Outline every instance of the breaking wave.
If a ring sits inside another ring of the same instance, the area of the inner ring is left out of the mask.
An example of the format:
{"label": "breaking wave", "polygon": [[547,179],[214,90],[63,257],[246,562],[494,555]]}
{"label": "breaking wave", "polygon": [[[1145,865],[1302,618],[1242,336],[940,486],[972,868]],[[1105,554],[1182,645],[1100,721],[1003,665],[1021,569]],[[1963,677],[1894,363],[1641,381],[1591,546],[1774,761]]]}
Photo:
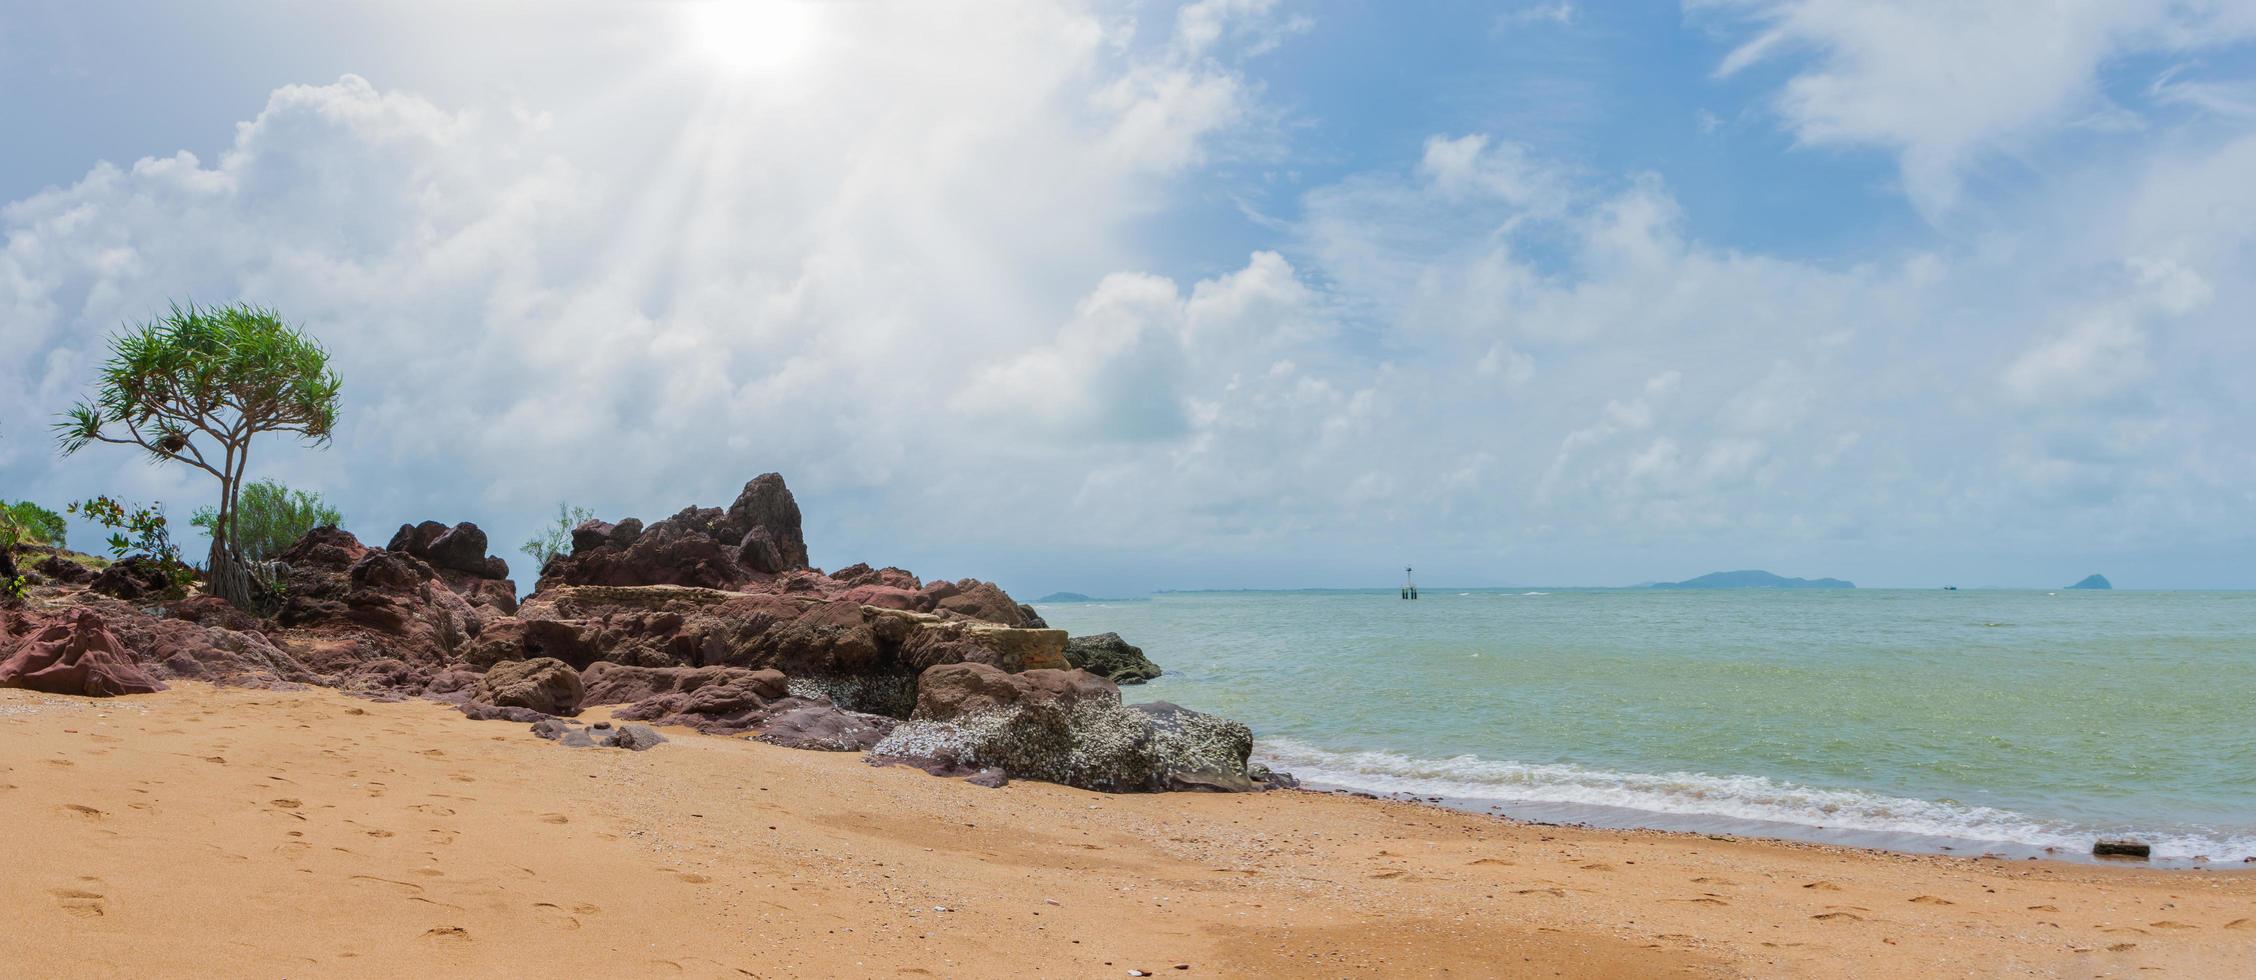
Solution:
{"label": "breaking wave", "polygon": [[1615,772],[1566,764],[1534,764],[1489,760],[1468,754],[1445,759],[1422,759],[1384,751],[1332,752],[1288,739],[1269,739],[1257,745],[1256,759],[1311,783],[1369,792],[1473,800],[1603,807],[1659,814],[1880,834],[1896,834],[2056,849],[2065,854],[2085,854],[2098,837],[2127,836],[2151,842],[2156,859],[2206,858],[2213,862],[2239,861],[2256,855],[2256,837],[2207,833],[2200,830],[2079,826],[1991,807],[1895,797],[1863,791],[1807,787],[1757,776],[1680,772],[1657,774]]}

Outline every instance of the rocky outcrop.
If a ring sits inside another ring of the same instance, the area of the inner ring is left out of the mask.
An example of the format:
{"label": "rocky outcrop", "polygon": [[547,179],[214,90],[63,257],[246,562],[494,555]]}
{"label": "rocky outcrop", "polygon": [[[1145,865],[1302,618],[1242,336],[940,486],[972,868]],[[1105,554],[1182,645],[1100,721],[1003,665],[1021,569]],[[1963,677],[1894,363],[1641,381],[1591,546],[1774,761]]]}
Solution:
{"label": "rocky outcrop", "polygon": [[613,715],[617,718],[693,728],[707,734],[726,735],[756,733],[761,740],[789,747],[843,751],[865,751],[892,730],[896,719],[844,709],[819,695],[803,696],[792,692],[783,673],[770,669],[754,670],[736,667],[666,668],[637,667],[598,662],[583,674],[589,704],[633,702]]}
{"label": "rocky outcrop", "polygon": [[954,582],[935,583],[924,591],[934,599],[936,608],[970,619],[1014,627],[1045,628],[1047,624],[1030,607],[1017,603],[998,586],[975,579],[964,579]]}
{"label": "rocky outcrop", "polygon": [[861,613],[881,648],[897,651],[898,662],[917,672],[937,665],[970,662],[990,665],[1011,672],[1071,667],[1064,655],[1066,632],[1041,628],[1017,628],[938,615],[864,606]]}
{"label": "rocky outcrop", "polygon": [[[318,683],[372,699],[430,698],[454,704],[470,717],[535,723],[564,743],[642,748],[659,740],[651,725],[671,725],[798,748],[859,752],[1000,785],[1015,776],[1118,791],[1255,788],[1263,778],[1245,765],[1251,738],[1244,727],[1167,704],[1124,706],[1116,686],[1159,674],[1135,647],[1110,634],[1071,641],[995,584],[971,578],[926,582],[905,569],[855,564],[830,575],[811,567],[797,504],[779,476],[753,479],[727,508],[689,508],[656,523],[589,521],[572,530],[572,552],[548,562],[536,593],[519,604],[504,561],[487,554],[488,538],[475,524],[404,524],[384,548],[370,548],[337,527],[316,528],[280,556],[280,608],[266,619],[205,595],[166,601],[161,569],[125,561],[95,581],[122,599],[61,581],[78,566],[43,575],[24,611],[0,622],[0,651],[9,651],[12,675],[76,690],[141,690],[174,678],[274,687]],[[590,704],[614,704],[621,728],[552,722]]]}
{"label": "rocky outcrop", "polygon": [[890,566],[875,570],[865,563],[857,563],[830,573],[830,578],[845,587],[878,586],[909,592],[920,592],[924,587],[920,579],[910,571]]}
{"label": "rocky outcrop", "polygon": [[749,481],[727,509],[691,507],[645,528],[638,522],[587,522],[574,529],[572,552],[552,560],[542,571],[539,592],[556,585],[682,585],[735,591],[750,583],[770,581],[779,574],[808,567],[808,554],[796,503],[780,476],[771,472]]}
{"label": "rocky outcrop", "polygon": [[1028,778],[1111,792],[1186,790],[1243,791],[1266,788],[1247,767],[1253,735],[1244,725],[1165,703],[1125,706],[1112,683],[1083,671],[1030,671],[1014,675],[980,663],[936,666],[920,677],[916,713],[871,750],[873,760],[901,762],[939,773],[961,775],[996,767],[1014,778]]}
{"label": "rocky outcrop", "polygon": [[1105,677],[1117,684],[1137,684],[1161,676],[1162,670],[1147,658],[1141,649],[1128,643],[1115,632],[1069,638],[1063,656],[1072,666]]}
{"label": "rocky outcrop", "polygon": [[98,697],[157,692],[166,686],[142,668],[93,610],[76,607],[49,618],[32,618],[13,613],[0,614],[0,634],[11,638],[4,641],[9,651],[0,661],[0,688],[18,688],[57,694]]}
{"label": "rocky outcrop", "polygon": [[426,521],[415,525],[402,525],[387,546],[387,550],[408,554],[422,561],[435,571],[439,579],[473,605],[489,606],[506,614],[515,612],[517,607],[516,589],[509,577],[509,569],[505,559],[487,554],[488,538],[477,525],[465,522],[449,527],[438,522]]}
{"label": "rocky outcrop", "polygon": [[430,668],[453,664],[488,625],[508,615],[496,607],[473,604],[447,585],[436,569],[410,552],[367,548],[349,533],[332,527],[311,531],[283,554],[285,599],[277,618],[277,642],[319,673],[341,673],[362,663],[391,657]]}
{"label": "rocky outcrop", "polygon": [[147,556],[135,555],[113,563],[100,571],[90,581],[88,587],[95,592],[129,602],[154,601],[176,593],[174,584],[161,563]]}
{"label": "rocky outcrop", "polygon": [[[98,574],[96,569],[70,560],[59,554],[51,554],[30,566],[30,570],[39,574],[52,583],[71,585],[82,585],[91,583]],[[4,569],[0,569],[0,579],[11,577]]]}
{"label": "rocky outcrop", "polygon": [[584,687],[579,673],[564,662],[551,658],[510,662],[495,666],[484,674],[471,698],[473,702],[501,707],[520,707],[550,715],[573,715],[579,711],[584,695]]}

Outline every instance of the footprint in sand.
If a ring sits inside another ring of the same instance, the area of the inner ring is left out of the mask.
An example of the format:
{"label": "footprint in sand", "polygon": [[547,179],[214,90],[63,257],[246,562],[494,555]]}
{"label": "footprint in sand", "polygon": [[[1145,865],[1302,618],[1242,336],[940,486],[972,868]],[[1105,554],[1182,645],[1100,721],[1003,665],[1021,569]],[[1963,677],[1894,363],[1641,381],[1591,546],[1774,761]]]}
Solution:
{"label": "footprint in sand", "polygon": [[700,884],[709,883],[712,879],[706,875],[689,872],[679,873],[680,880],[692,884]]}
{"label": "footprint in sand", "polygon": [[2138,944],[2126,942],[2113,944],[2106,948],[2111,952],[2125,952],[2136,948]]}
{"label": "footprint in sand", "polygon": [[1823,921],[1864,921],[1862,917],[1849,912],[1841,911],[1833,911],[1812,915],[1812,919]]}
{"label": "footprint in sand", "polygon": [[2231,921],[2225,924],[2222,928],[2233,930],[2247,930],[2256,929],[2256,919],[2242,918]]}
{"label": "footprint in sand", "polygon": [[1910,903],[1943,906],[1955,905],[1952,901],[1940,897],[1929,895],[1921,895],[1908,899]]}
{"label": "footprint in sand", "polygon": [[2027,907],[2028,910],[2037,911],[2056,912],[2060,911],[2057,907],[2049,904],[2037,905]]}
{"label": "footprint in sand", "polygon": [[581,926],[580,921],[556,904],[544,903],[535,903],[533,907],[537,912],[554,921],[561,927],[567,930],[578,930]]}
{"label": "footprint in sand", "polygon": [[1564,897],[1567,893],[1562,889],[1554,887],[1550,888],[1534,888],[1518,890],[1514,894],[1523,895],[1545,894],[1555,897]]}
{"label": "footprint in sand", "polygon": [[2170,920],[2163,920],[2150,923],[2150,927],[2159,929],[2190,930],[2200,928],[2194,925]]}
{"label": "footprint in sand", "polygon": [[1803,885],[1804,889],[1809,889],[1823,891],[1840,891],[1841,887],[1828,881],[1820,880]]}
{"label": "footprint in sand", "polygon": [[467,929],[457,926],[443,926],[431,928],[422,934],[421,938],[441,945],[452,946],[467,944],[474,941]]}
{"label": "footprint in sand", "polygon": [[106,915],[104,896],[100,893],[79,888],[58,888],[50,890],[50,894],[55,897],[60,908],[66,913],[83,918],[97,918]]}
{"label": "footprint in sand", "polygon": [[89,806],[74,803],[62,805],[61,810],[92,820],[100,820],[108,816],[105,811]]}
{"label": "footprint in sand", "polygon": [[545,814],[540,817],[541,822],[560,825],[569,823],[569,818],[562,814],[550,813],[552,814]]}
{"label": "footprint in sand", "polygon": [[394,837],[394,832],[388,830],[373,829],[364,832],[367,836],[380,839]]}
{"label": "footprint in sand", "polygon": [[420,895],[424,890],[423,886],[410,882],[400,881],[368,875],[355,874],[348,879],[354,882],[362,882],[380,885],[391,886],[404,896],[413,896]]}
{"label": "footprint in sand", "polygon": [[282,809],[296,809],[302,806],[302,802],[296,799],[286,798],[270,800],[272,806]]}
{"label": "footprint in sand", "polygon": [[1611,871],[1615,870],[1613,865],[1602,862],[1593,862],[1581,866],[1581,870],[1592,871]]}
{"label": "footprint in sand", "polygon": [[1688,903],[1713,905],[1722,906],[1728,906],[1730,903],[1722,898],[1710,895],[1704,895],[1699,897],[1683,900]]}
{"label": "footprint in sand", "polygon": [[1485,857],[1468,862],[1472,866],[1480,866],[1484,865],[1495,866],[1515,866],[1516,862],[1510,859],[1490,857]]}
{"label": "footprint in sand", "polygon": [[1398,869],[1392,869],[1375,873],[1369,876],[1374,879],[1378,879],[1389,880],[1403,878],[1406,873]]}
{"label": "footprint in sand", "polygon": [[1692,883],[1714,885],[1730,886],[1739,884],[1737,882],[1726,878],[1710,876],[1702,876],[1691,879]]}

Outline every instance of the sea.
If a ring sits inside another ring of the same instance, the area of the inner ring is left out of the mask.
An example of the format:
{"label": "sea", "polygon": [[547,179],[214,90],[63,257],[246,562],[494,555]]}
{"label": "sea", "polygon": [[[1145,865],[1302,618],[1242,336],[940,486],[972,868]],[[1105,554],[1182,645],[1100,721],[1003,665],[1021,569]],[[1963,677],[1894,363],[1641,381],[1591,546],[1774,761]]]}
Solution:
{"label": "sea", "polygon": [[1244,721],[1256,732],[1255,758],[1314,787],[1408,797],[1527,820],[1786,838],[1923,852],[2082,859],[2103,836],[2146,840],[2162,865],[2256,868],[2256,593],[2113,591],[1426,589],[1412,602],[1392,590],[1163,593],[1141,601],[1037,604],[1046,621],[1075,635],[1116,631],[1164,668],[1164,677],[1123,691],[1130,701],[1165,700]]}

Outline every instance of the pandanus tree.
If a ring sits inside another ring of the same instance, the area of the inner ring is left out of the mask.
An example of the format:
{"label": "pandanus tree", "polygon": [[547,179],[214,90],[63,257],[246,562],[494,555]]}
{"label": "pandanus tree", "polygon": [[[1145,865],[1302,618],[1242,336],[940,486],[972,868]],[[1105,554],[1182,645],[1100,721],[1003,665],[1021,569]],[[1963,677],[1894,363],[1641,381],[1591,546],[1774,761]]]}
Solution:
{"label": "pandanus tree", "polygon": [[181,462],[219,480],[220,498],[212,523],[206,588],[241,608],[260,605],[269,587],[243,558],[235,520],[253,438],[262,433],[293,434],[311,445],[327,445],[338,414],[340,383],[322,346],[268,309],[244,304],[204,307],[189,304],[149,322],[130,326],[110,341],[111,356],[102,369],[91,397],[68,410],[54,426],[65,456],[98,442],[140,447],[155,462]]}

